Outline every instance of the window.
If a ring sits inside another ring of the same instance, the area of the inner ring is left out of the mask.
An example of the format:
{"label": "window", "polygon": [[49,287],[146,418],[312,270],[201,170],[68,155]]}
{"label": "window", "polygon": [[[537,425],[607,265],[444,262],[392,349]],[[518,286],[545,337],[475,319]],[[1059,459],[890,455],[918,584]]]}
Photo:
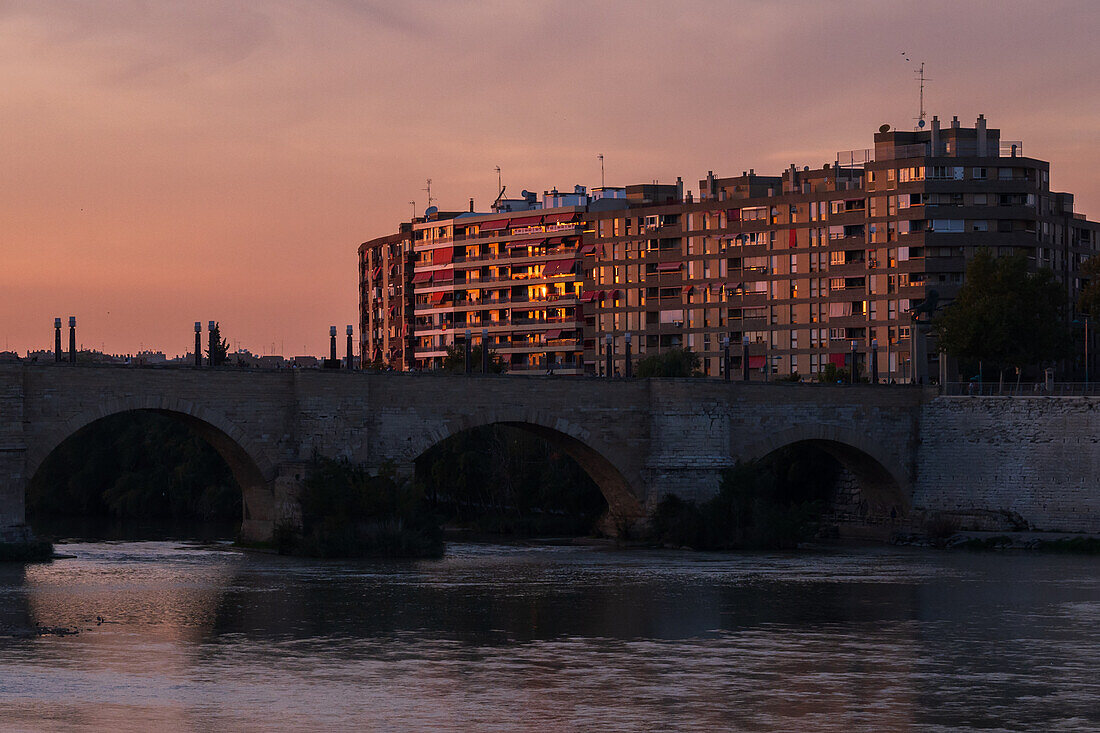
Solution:
{"label": "window", "polygon": [[972,231],[979,232],[989,232],[989,222],[986,220],[976,220],[971,223],[972,225]]}
{"label": "window", "polygon": [[845,264],[845,251],[841,250],[835,250],[830,253],[830,265],[841,265]]}
{"label": "window", "polygon": [[952,233],[965,231],[965,224],[964,220],[951,220],[937,219],[932,221],[931,231],[939,233],[948,232]]}
{"label": "window", "polygon": [[985,180],[987,177],[987,169],[983,167],[976,167],[972,169],[972,178],[976,180]]}

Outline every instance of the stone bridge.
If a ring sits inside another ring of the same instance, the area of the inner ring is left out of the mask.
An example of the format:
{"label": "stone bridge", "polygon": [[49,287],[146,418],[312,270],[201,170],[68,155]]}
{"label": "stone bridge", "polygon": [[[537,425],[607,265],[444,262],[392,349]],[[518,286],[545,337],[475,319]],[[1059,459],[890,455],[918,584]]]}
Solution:
{"label": "stone bridge", "polygon": [[0,536],[18,536],[24,523],[25,487],[53,450],[82,428],[117,412],[148,410],[171,416],[189,425],[224,457],[244,492],[243,537],[266,540],[279,520],[297,518],[296,492],[312,454],[344,457],[377,470],[388,464],[411,476],[415,458],[444,439],[470,428],[490,424],[512,425],[539,435],[575,459],[591,475],[607,499],[610,517],[630,521],[641,518],[667,493],[697,500],[712,495],[718,488],[721,470],[740,460],[758,459],[786,446],[813,443],[835,456],[858,491],[863,516],[886,517],[900,528],[942,513],[965,525],[996,527],[1021,520],[1038,528],[1100,531],[1100,499],[1096,485],[1100,467],[1100,410],[1082,398],[991,398],[939,397],[928,388],[725,383],[713,380],[614,380],[295,370],[259,371],[133,368],[55,365],[0,365]]}

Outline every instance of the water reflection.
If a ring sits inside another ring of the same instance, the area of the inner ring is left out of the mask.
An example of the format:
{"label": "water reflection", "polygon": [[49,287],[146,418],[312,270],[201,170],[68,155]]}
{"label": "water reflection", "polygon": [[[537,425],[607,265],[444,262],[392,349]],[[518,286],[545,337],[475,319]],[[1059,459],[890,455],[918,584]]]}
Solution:
{"label": "water reflection", "polygon": [[[1100,661],[1100,567],[1091,559],[1034,556],[945,554],[887,549],[820,552],[810,555],[701,555],[563,547],[453,546],[443,561],[319,563],[158,543],[66,545],[78,559],[0,572],[0,712],[18,727],[44,723],[137,730],[159,725],[174,729],[280,729],[377,727],[391,729],[567,730],[571,729],[924,730],[962,726],[1045,729],[1095,727],[1100,719],[1093,703],[1100,691],[1093,672]],[[13,631],[37,624],[80,626],[79,637],[22,639]]]}

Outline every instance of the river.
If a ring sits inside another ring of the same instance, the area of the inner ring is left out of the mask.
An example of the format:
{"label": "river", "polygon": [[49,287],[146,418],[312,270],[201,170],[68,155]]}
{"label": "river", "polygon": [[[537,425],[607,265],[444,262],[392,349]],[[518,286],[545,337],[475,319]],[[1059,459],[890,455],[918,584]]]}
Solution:
{"label": "river", "polygon": [[[438,562],[310,561],[171,542],[59,544],[72,558],[45,564],[0,566],[0,729],[13,730],[217,731],[347,730],[610,731],[723,730],[781,731],[1096,730],[1100,724],[1100,558],[1032,554],[947,552],[902,548],[843,548],[800,553],[702,554],[586,546],[453,544]],[[35,626],[79,628],[75,636],[36,635]]]}

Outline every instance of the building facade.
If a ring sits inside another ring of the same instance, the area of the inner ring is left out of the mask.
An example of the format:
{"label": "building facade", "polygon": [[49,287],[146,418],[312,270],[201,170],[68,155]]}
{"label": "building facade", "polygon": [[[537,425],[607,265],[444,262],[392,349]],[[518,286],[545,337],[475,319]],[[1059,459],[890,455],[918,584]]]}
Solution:
{"label": "building facade", "polygon": [[779,176],[763,176],[751,171],[723,179],[708,173],[695,196],[678,184],[557,192],[497,203],[491,213],[426,213],[394,234],[360,246],[363,354],[396,369],[438,369],[449,347],[485,340],[513,372],[583,374],[625,373],[628,342],[634,358],[682,346],[700,355],[705,375],[721,376],[728,358],[731,368],[754,379],[817,374],[830,367],[870,369],[872,359],[881,379],[906,382],[949,377],[926,326],[911,316],[915,306],[943,307],[958,293],[968,259],[983,246],[1001,255],[1024,251],[1034,267],[1050,267],[1066,285],[1070,308],[1081,285],[1078,266],[1100,248],[1100,225],[1073,211],[1073,195],[1050,191],[1048,162],[1023,156],[1023,143],[1003,141],[981,116],[972,128],[933,119],[927,131],[880,130],[871,149],[838,153],[833,162],[816,169],[790,167]]}

